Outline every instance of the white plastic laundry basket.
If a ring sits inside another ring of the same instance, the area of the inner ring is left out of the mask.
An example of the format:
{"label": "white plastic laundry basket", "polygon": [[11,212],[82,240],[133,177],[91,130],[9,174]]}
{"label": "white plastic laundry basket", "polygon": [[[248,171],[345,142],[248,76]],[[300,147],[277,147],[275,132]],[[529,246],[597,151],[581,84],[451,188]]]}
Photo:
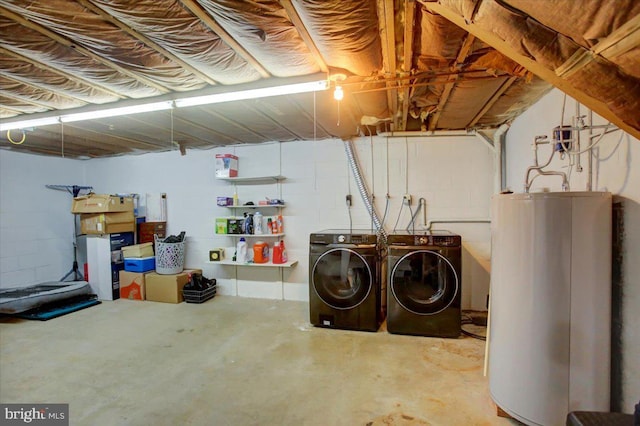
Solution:
{"label": "white plastic laundry basket", "polygon": [[184,241],[175,243],[167,243],[159,241],[156,234],[155,237],[156,272],[159,274],[169,275],[170,274],[177,274],[183,271],[184,267],[184,254],[185,250]]}

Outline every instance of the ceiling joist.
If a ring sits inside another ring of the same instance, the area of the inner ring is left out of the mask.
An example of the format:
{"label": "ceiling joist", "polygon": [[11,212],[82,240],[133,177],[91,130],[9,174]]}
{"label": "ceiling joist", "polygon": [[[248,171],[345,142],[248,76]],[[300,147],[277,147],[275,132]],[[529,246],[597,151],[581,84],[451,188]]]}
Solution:
{"label": "ceiling joist", "polygon": [[492,96],[469,123],[466,128],[471,128],[475,126],[479,121],[499,99],[507,90],[510,87],[517,81],[518,77],[512,76],[505,81],[501,86],[499,90],[495,92]]}
{"label": "ceiling joist", "polygon": [[599,55],[603,58],[609,60],[640,46],[640,14],[627,22],[613,32],[607,37],[600,41],[589,50],[582,48],[577,51],[563,64],[554,71],[560,77],[568,77],[583,68],[594,60]]}
{"label": "ceiling joist", "polygon": [[438,3],[421,1],[430,12],[439,14],[466,31],[485,42],[504,55],[516,62],[541,78],[569,95],[601,116],[640,140],[640,130],[634,128],[626,123],[610,110],[604,102],[594,98],[577,88],[568,81],[556,75],[555,70],[549,69],[534,59],[521,54],[516,48],[496,34],[483,28],[475,23],[469,23],[458,13]]}
{"label": "ceiling joist", "polygon": [[325,73],[329,73],[329,68],[326,63],[320,52],[306,28],[299,15],[292,3],[291,0],[280,0],[280,4],[285,10],[290,20],[294,26],[315,60],[321,71]]}
{"label": "ceiling joist", "polygon": [[264,78],[268,78],[272,76],[260,63],[229,34],[194,0],[180,0],[181,3],[193,14],[197,17],[211,30],[249,64]]}
{"label": "ceiling joist", "polygon": [[[53,108],[45,103],[39,102],[32,99],[21,96],[15,93],[11,93],[7,91],[3,91],[2,96],[24,104],[30,105],[48,110],[52,110]],[[15,104],[14,107],[18,107]]]}
{"label": "ceiling joist", "polygon": [[58,96],[70,99],[87,104],[88,101],[72,93],[58,89],[35,84],[32,82],[19,76],[14,75],[1,70],[0,71],[0,76],[7,79],[12,81],[29,87],[35,89],[42,91],[48,92]]}
{"label": "ceiling joist", "polygon": [[[432,131],[436,129],[439,119],[454,88],[459,76],[458,74],[453,74],[449,76],[445,85],[434,114],[430,118],[429,126],[428,130]],[[458,52],[458,54],[451,69],[452,72],[457,72],[465,62],[465,60],[474,42],[475,38],[472,34],[468,34]]]}
{"label": "ceiling joist", "polygon": [[101,8],[93,3],[89,0],[75,0],[80,4],[98,15],[103,19],[111,23],[119,28],[123,31],[155,50],[177,64],[197,77],[211,85],[215,85],[219,83],[206,74],[192,66],[177,56],[142,34],[133,29],[119,20],[110,15]]}
{"label": "ceiling joist", "polygon": [[168,93],[169,89],[145,77],[131,71],[112,62],[74,42],[42,26],[24,18],[17,14],[12,12],[7,9],[0,6],[0,13],[20,24],[50,38],[50,39],[86,56],[94,60],[111,69],[121,73],[143,84],[154,88],[162,93]]}
{"label": "ceiling joist", "polygon": [[[403,73],[407,76],[411,74],[413,66],[413,43],[415,20],[415,0],[407,0],[404,4],[404,26],[403,49]],[[402,99],[402,109],[398,129],[402,131],[406,130],[407,124],[411,90],[408,86],[402,89],[401,101]]]}
{"label": "ceiling joist", "polygon": [[381,42],[383,61],[383,69],[387,87],[387,102],[391,117],[393,117],[394,127],[398,127],[400,123],[400,118],[398,115],[398,95],[395,82],[393,82],[397,76],[396,73],[397,68],[396,53],[395,30],[395,17],[394,4],[393,0],[377,0],[377,5]]}
{"label": "ceiling joist", "polygon": [[43,63],[24,56],[0,46],[0,54],[6,55],[25,62],[45,71],[50,72],[77,83],[105,93],[117,98],[121,99],[128,98],[124,94],[116,92],[108,88],[77,76],[71,74]]}

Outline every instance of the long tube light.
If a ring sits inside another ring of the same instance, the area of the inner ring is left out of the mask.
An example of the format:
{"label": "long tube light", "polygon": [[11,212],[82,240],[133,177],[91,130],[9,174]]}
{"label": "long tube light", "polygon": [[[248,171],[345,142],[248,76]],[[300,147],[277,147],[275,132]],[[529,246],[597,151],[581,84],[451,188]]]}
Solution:
{"label": "long tube light", "polygon": [[149,112],[170,109],[174,107],[186,107],[268,97],[327,90],[329,86],[327,79],[309,82],[292,84],[270,87],[229,92],[208,95],[178,98],[179,99],[149,103],[84,112],[65,114],[43,118],[4,123],[0,123],[0,131],[20,129],[55,124],[62,122],[71,122]]}
{"label": "long tube light", "polygon": [[310,82],[293,84],[271,87],[230,92],[185,98],[175,100],[176,107],[186,107],[234,101],[261,98],[266,97],[318,91],[322,91],[328,89],[328,80],[321,80]]}
{"label": "long tube light", "polygon": [[121,107],[99,110],[61,115],[59,119],[63,122],[71,122],[102,118],[127,115],[140,113],[157,111],[171,109],[173,106],[173,101],[164,101],[162,102],[158,102]]}
{"label": "long tube light", "polygon": [[25,120],[8,123],[0,123],[0,131],[20,129],[56,124],[60,122],[60,116],[53,116],[51,117],[47,117],[35,119]]}

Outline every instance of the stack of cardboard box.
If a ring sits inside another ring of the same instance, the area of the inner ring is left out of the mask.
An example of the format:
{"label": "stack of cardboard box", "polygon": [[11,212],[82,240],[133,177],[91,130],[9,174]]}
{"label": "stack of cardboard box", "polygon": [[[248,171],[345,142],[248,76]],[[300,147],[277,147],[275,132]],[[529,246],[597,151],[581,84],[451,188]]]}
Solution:
{"label": "stack of cardboard box", "polygon": [[81,233],[96,235],[129,232],[135,232],[134,203],[133,197],[129,196],[117,196],[106,194],[92,194],[73,198],[71,213],[80,214]]}

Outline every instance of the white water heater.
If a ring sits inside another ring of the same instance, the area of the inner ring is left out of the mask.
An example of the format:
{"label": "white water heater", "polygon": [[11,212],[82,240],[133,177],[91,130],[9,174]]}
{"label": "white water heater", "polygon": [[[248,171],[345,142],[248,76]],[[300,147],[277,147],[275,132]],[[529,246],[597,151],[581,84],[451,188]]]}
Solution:
{"label": "white water heater", "polygon": [[563,192],[555,193],[500,194],[492,198],[492,239],[489,352],[489,388],[494,402],[511,416],[528,425],[565,425],[567,414],[572,411],[610,411],[611,264],[612,218],[611,194],[603,192]]}

